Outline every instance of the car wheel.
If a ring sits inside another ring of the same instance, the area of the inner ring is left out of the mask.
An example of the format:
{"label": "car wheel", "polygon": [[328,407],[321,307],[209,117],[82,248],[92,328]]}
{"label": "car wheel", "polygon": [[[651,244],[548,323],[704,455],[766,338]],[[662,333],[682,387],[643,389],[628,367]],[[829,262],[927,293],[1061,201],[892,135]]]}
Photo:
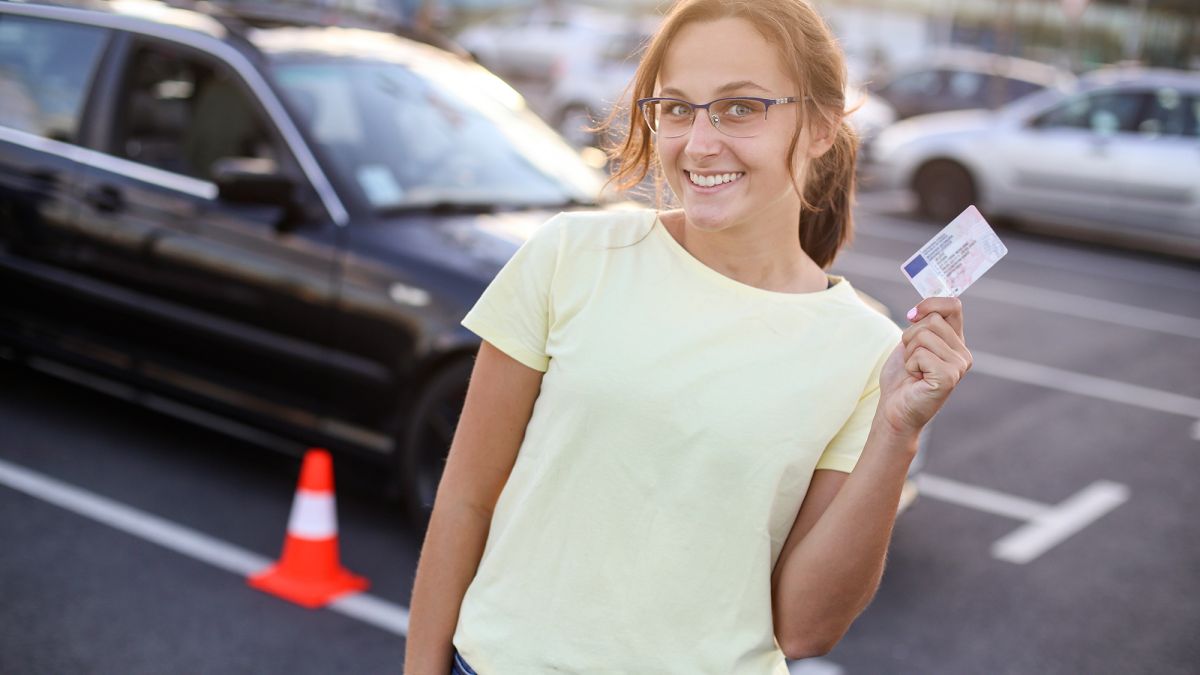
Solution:
{"label": "car wheel", "polygon": [[400,468],[399,477],[403,507],[411,522],[422,530],[427,526],[450,446],[465,399],[468,381],[473,364],[469,358],[459,358],[439,368],[426,382],[412,407],[399,451]]}
{"label": "car wheel", "polygon": [[957,216],[977,199],[976,187],[972,176],[964,166],[949,160],[939,160],[928,163],[919,169],[914,180],[913,187],[918,199],[918,207],[921,213],[939,222],[947,222]]}

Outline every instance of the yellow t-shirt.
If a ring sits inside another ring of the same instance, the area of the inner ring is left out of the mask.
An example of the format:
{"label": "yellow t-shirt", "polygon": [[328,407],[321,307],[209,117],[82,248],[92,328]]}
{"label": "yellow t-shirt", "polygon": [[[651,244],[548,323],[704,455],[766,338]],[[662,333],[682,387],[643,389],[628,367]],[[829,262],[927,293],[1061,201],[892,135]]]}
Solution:
{"label": "yellow t-shirt", "polygon": [[856,464],[877,405],[879,370],[901,336],[899,327],[863,303],[843,278],[825,291],[802,294],[778,293],[742,284],[704,265],[674,240],[653,211],[563,213],[541,226],[506,265],[464,319],[463,325],[527,366],[546,373],[515,464],[496,506],[481,564],[463,600],[453,644],[481,675],[575,673],[787,675],[786,664],[773,633],[770,576],[816,468],[850,471]]}

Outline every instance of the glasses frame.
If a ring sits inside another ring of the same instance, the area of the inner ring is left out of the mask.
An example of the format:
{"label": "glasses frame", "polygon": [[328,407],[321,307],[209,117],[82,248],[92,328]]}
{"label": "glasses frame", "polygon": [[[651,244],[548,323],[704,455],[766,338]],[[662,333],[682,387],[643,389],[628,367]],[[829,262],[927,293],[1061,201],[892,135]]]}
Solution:
{"label": "glasses frame", "polygon": [[664,136],[668,138],[677,138],[688,134],[693,127],[697,116],[696,111],[702,109],[706,111],[706,117],[716,130],[727,136],[734,138],[748,138],[753,136],[734,136],[721,129],[721,119],[720,115],[712,113],[710,107],[716,104],[726,101],[739,100],[754,101],[764,104],[763,120],[768,119],[770,106],[808,101],[810,97],[787,97],[767,98],[748,96],[732,96],[715,99],[703,104],[695,103],[681,99],[670,97],[650,97],[637,100],[637,105],[647,126],[653,135],[660,135],[659,131],[654,128],[648,108],[650,104],[662,102],[673,102],[685,104],[691,108],[692,114],[692,121],[683,132],[675,136]]}

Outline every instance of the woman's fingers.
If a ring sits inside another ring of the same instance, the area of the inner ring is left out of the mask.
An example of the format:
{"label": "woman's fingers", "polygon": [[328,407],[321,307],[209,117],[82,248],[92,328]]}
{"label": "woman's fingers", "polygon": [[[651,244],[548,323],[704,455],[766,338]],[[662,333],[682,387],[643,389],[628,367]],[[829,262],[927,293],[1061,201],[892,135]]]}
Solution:
{"label": "woman's fingers", "polygon": [[910,310],[907,317],[912,323],[918,323],[931,313],[940,314],[958,336],[965,340],[962,304],[958,298],[940,297],[931,297],[923,300]]}
{"label": "woman's fingers", "polygon": [[953,330],[952,326],[939,313],[933,312],[928,314],[918,322],[905,330],[902,339],[906,345],[918,334],[930,331],[939,337],[954,350],[961,352],[967,352],[963,338]]}
{"label": "woman's fingers", "polygon": [[[930,330],[917,332],[905,345],[906,357],[910,357],[919,349],[925,349],[942,362],[954,368],[959,374],[964,373],[970,368],[970,356],[963,346],[956,350],[939,335]],[[956,340],[956,335],[951,337]]]}

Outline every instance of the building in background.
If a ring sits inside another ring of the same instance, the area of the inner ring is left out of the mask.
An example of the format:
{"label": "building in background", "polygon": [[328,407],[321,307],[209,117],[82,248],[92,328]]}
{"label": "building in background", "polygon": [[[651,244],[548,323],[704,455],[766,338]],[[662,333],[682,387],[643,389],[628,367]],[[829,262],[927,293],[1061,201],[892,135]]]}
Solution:
{"label": "building in background", "polygon": [[930,47],[965,47],[1042,61],[1080,71],[1118,62],[1137,62],[1145,65],[1183,69],[1200,69],[1200,3],[1196,0],[818,0],[856,65],[875,69],[913,60]]}

